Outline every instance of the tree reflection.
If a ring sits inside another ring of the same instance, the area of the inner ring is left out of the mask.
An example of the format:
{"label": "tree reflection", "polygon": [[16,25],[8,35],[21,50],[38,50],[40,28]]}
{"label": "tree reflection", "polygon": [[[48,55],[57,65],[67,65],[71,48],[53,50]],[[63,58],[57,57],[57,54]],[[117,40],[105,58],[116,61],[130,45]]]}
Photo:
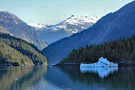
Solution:
{"label": "tree reflection", "polygon": [[103,78],[102,79],[99,75],[99,73],[95,73],[95,70],[94,72],[90,70],[90,72],[81,73],[80,69],[75,67],[70,67],[66,66],[64,67],[59,67],[63,73],[64,72],[74,83],[80,83],[84,85],[85,85],[89,86],[87,87],[92,86],[93,88],[98,87],[113,89],[114,90],[114,89],[119,90],[133,90],[135,87],[135,76],[134,78],[135,72],[135,67],[120,67],[118,71],[108,74],[109,75]]}
{"label": "tree reflection", "polygon": [[[47,69],[47,67],[42,68],[38,67],[0,67],[0,90],[25,90],[27,88],[35,85],[43,75],[44,74],[46,73]],[[15,80],[16,77],[18,80]]]}

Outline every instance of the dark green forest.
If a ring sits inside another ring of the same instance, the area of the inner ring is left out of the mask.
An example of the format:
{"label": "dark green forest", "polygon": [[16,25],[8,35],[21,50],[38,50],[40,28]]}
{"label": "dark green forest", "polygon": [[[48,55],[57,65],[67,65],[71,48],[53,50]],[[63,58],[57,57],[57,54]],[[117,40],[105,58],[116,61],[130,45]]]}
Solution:
{"label": "dark green forest", "polygon": [[42,52],[38,50],[35,46],[25,41],[14,37],[7,34],[0,33],[0,64],[3,65],[44,65],[42,64],[47,65],[47,60],[45,56],[43,56]]}
{"label": "dark green forest", "polygon": [[99,58],[103,56],[103,57],[108,59],[110,61],[118,63],[125,62],[130,62],[128,61],[134,62],[135,60],[135,36],[131,36],[133,37],[127,39],[123,38],[125,39],[116,40],[108,42],[103,43],[99,45],[92,45],[88,46],[87,44],[87,46],[82,48],[81,46],[81,48],[72,50],[72,52],[65,58],[60,62],[61,64],[64,63],[91,63],[97,62]]}

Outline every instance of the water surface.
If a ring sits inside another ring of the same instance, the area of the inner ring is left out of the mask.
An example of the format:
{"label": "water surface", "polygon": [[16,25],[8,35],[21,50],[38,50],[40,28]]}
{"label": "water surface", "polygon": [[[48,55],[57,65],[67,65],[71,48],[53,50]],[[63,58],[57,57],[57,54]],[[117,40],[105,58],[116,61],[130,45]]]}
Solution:
{"label": "water surface", "polygon": [[109,68],[102,69],[100,68],[98,69],[80,70],[79,67],[67,66],[58,67],[50,66],[46,67],[44,66],[40,66],[38,67],[0,67],[0,90],[134,90],[135,88],[135,68],[133,67],[127,67],[115,68],[107,69]]}

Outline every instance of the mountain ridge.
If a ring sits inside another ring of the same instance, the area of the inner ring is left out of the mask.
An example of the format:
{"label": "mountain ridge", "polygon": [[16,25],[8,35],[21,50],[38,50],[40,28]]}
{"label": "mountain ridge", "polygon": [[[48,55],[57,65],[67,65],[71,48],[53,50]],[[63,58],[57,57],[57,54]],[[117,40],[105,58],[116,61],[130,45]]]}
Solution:
{"label": "mountain ridge", "polygon": [[99,17],[95,16],[85,16],[74,15],[70,16],[70,17],[55,25],[51,25],[35,24],[28,24],[31,26],[35,28],[43,40],[50,44],[65,37],[68,37],[75,33],[77,33],[86,29],[90,27],[94,24],[95,24],[96,21],[98,21]]}
{"label": "mountain ridge", "polygon": [[15,15],[7,11],[0,11],[0,26],[3,27],[3,31],[2,29],[1,32],[6,33],[4,32],[9,33],[18,38],[20,38],[24,40],[33,44],[39,48],[40,50],[47,46],[47,44],[45,44],[45,42],[41,39],[39,35],[34,29],[29,26]]}

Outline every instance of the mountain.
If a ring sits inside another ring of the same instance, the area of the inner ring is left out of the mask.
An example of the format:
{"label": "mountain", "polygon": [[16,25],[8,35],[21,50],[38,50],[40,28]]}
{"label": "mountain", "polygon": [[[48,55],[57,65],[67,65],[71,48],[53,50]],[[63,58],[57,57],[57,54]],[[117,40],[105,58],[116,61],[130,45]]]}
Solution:
{"label": "mountain", "polygon": [[75,49],[86,46],[88,43],[88,45],[95,44],[100,44],[106,41],[115,40],[117,40],[124,37],[127,38],[133,36],[131,35],[135,35],[135,1],[132,2],[126,5],[117,11],[113,13],[109,13],[109,14],[103,17],[95,24],[90,28],[89,29],[73,35],[71,37],[67,37],[58,41],[54,43],[53,43],[43,50],[44,54],[47,56],[48,60],[51,64],[55,64],[59,62],[65,57],[74,49]]}
{"label": "mountain", "polygon": [[50,25],[36,24],[34,23],[29,25],[35,28],[43,40],[49,44],[50,44],[65,37],[68,37],[75,33],[77,33],[85,29],[87,29],[97,22],[98,19],[99,21],[99,17],[95,16],[84,16],[72,15],[72,16],[63,21],[58,24],[54,25]]}
{"label": "mountain", "polygon": [[6,11],[0,11],[0,32],[6,33],[10,34],[14,36],[22,39],[35,45],[36,46],[40,49],[42,49],[48,45],[41,39],[39,35],[34,29],[18,18],[18,17],[11,13]]}
{"label": "mountain", "polygon": [[8,64],[13,65],[36,65],[40,64],[40,65],[44,64],[45,65],[47,64],[47,60],[45,56],[42,55],[41,51],[38,50],[34,45],[30,44],[27,42],[22,40],[9,35],[10,34],[6,34],[0,33],[0,65],[10,65]]}

